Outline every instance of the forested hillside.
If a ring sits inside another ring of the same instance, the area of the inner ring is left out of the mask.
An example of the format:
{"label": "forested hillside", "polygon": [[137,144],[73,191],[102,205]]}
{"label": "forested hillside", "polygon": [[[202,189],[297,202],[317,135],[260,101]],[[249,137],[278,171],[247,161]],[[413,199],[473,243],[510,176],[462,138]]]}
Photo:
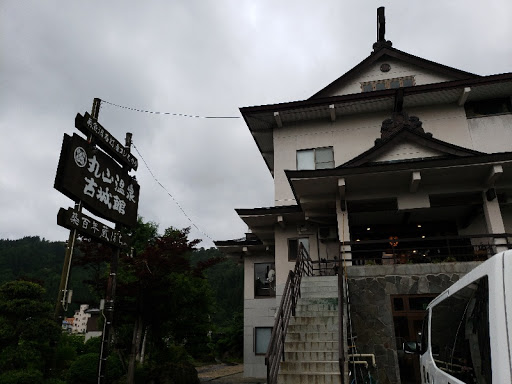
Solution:
{"label": "forested hillside", "polygon": [[[46,301],[55,302],[59,285],[66,246],[65,242],[54,242],[42,239],[38,235],[15,240],[0,239],[0,284],[11,281],[21,279],[39,282],[45,289]],[[204,271],[215,299],[213,322],[220,327],[242,327],[243,301],[243,267],[230,260],[226,260],[208,267]],[[77,265],[80,260],[80,247],[77,243],[69,287],[73,290],[73,302],[67,314],[71,316],[74,310],[82,303],[97,304],[99,300],[98,293],[94,288],[94,282],[102,275],[106,278],[108,256],[104,263],[95,264]],[[191,257],[191,264],[205,263],[209,260],[223,258],[222,254],[215,248],[206,249],[201,248],[192,252]],[[99,291],[103,291],[101,286]]]}
{"label": "forested hillside", "polygon": [[[195,248],[199,240],[188,238],[189,228],[179,230],[171,227],[159,235],[156,223],[144,223],[140,217],[132,233],[135,255],[120,253],[116,287],[116,303],[113,321],[116,343],[112,345],[106,375],[133,383],[137,376],[152,380],[158,377],[179,376],[183,382],[199,382],[193,365],[220,359],[224,361],[240,361],[243,353],[243,267],[227,258],[216,249]],[[75,342],[76,335],[61,334],[60,328],[52,318],[65,252],[65,243],[48,241],[35,236],[16,240],[0,240],[0,323],[10,328],[0,336],[0,344],[9,346],[0,355],[0,383],[76,383],[87,377],[83,383],[95,382],[100,343],[96,342],[85,349]],[[77,239],[69,288],[74,289],[73,302],[66,313],[70,317],[78,305],[86,303],[95,306],[104,297],[112,249],[86,239]],[[33,318],[30,330],[21,319]],[[21,300],[31,305],[22,307],[12,304]],[[19,341],[31,337],[29,351],[26,344]],[[32,330],[40,336],[37,340],[31,336]],[[10,356],[19,356],[14,365]],[[48,329],[41,333],[44,324]],[[85,370],[91,373],[84,377]],[[22,356],[33,356],[30,360]]]}
{"label": "forested hillside", "polygon": [[[65,242],[52,242],[41,238],[37,236],[33,236],[15,240],[10,240],[0,239],[0,284],[10,281],[21,279],[35,281],[41,284],[46,290],[45,299],[54,302],[57,297],[57,293],[61,276],[62,268],[65,252]],[[79,302],[88,302],[91,298],[88,288],[81,283],[88,275],[87,271],[80,267],[75,267],[72,272],[70,286],[74,292],[73,300]]]}

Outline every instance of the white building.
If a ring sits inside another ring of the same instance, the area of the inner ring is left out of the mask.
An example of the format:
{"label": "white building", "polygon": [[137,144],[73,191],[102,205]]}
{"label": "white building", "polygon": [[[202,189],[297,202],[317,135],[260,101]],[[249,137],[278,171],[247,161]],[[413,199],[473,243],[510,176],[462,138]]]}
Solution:
{"label": "white building", "polygon": [[75,333],[81,333],[85,334],[87,330],[87,326],[88,320],[91,316],[90,314],[85,312],[89,309],[89,304],[81,304],[79,309],[75,311],[74,317],[73,328],[72,332]]}
{"label": "white building", "polygon": [[[415,380],[420,366],[401,355],[400,341],[413,340],[421,324],[424,301],[416,308],[417,303],[439,293],[474,266],[473,260],[481,260],[496,251],[509,248],[512,226],[512,73],[481,76],[433,62],[393,48],[380,31],[372,53],[357,65],[307,100],[241,108],[242,115],[274,180],[276,206],[236,210],[252,232],[243,240],[216,241],[217,247],[225,253],[243,258],[245,275],[244,308],[244,375],[250,377],[266,377],[265,355],[289,271],[294,268],[299,243],[303,243],[314,263],[317,274],[332,274],[340,259],[345,260],[353,310],[351,320],[359,335],[360,351],[376,355],[380,379],[397,384],[401,379],[392,372],[399,367],[402,381]],[[365,279],[375,287],[383,285],[382,296],[365,294]],[[374,323],[381,335],[377,342],[364,332]],[[357,304],[378,299],[378,313]],[[275,283],[267,280],[269,270],[275,270]]]}

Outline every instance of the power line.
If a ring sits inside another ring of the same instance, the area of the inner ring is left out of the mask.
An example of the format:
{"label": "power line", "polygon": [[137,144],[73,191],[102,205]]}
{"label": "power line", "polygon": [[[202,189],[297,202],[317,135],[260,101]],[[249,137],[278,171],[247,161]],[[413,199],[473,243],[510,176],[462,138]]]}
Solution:
{"label": "power line", "polygon": [[157,184],[159,184],[162,189],[168,194],[184,215],[195,228],[209,239],[212,241],[214,240],[207,234],[198,227],[187,214],[179,203],[174,197],[167,189],[156,177],[139,151],[133,142],[132,143],[132,144],[137,153],[144,163],[149,172]]}
{"label": "power line", "polygon": [[241,116],[208,116],[192,115],[179,113],[167,112],[153,111],[119,105],[105,100],[101,100],[102,104],[103,103],[109,104],[116,107],[136,112],[152,114],[167,115],[182,117],[192,118],[207,119],[239,119]]}

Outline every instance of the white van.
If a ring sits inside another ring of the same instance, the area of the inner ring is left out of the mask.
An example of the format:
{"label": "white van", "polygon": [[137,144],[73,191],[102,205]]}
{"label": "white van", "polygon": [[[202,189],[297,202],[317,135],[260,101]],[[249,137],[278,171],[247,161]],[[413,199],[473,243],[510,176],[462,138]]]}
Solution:
{"label": "white van", "polygon": [[[512,250],[497,254],[483,263],[463,277],[431,302],[427,308],[427,313],[423,326],[422,341],[418,347],[422,384],[459,384],[463,383],[494,384],[512,384]],[[409,345],[410,352],[415,345]]]}

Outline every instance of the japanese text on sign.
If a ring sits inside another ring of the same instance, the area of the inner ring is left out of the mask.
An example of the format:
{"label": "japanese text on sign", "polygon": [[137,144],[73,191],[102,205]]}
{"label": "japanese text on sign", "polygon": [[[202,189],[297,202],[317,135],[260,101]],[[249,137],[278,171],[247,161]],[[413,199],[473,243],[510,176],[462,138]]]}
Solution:
{"label": "japanese text on sign", "polygon": [[57,224],[69,229],[75,229],[84,236],[93,238],[101,242],[123,248],[127,248],[130,241],[130,238],[124,235],[120,232],[80,212],[70,208],[66,210],[62,208],[58,211]]}
{"label": "japanese text on sign", "polygon": [[135,170],[137,170],[138,164],[138,160],[130,153],[128,149],[124,146],[108,132],[105,128],[86,112],[84,116],[77,114],[75,121],[75,126],[82,132],[87,135],[92,134],[94,138],[98,139],[98,144],[109,154],[121,163],[126,165]]}
{"label": "japanese text on sign", "polygon": [[55,188],[74,200],[82,200],[87,209],[96,214],[107,219],[129,226],[134,225],[136,221],[139,187],[135,179],[128,175],[126,171],[108,156],[93,147],[77,135],[71,137],[65,135],[55,183]]}

